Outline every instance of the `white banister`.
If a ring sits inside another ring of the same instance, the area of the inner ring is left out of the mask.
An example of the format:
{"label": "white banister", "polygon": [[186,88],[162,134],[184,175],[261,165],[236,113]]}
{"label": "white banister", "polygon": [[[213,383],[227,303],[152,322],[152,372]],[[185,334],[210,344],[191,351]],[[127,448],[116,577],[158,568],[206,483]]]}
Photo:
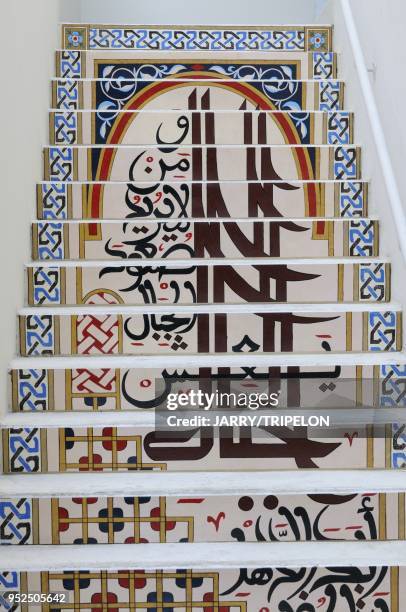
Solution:
{"label": "white banister", "polygon": [[378,155],[396,228],[399,247],[404,259],[404,263],[406,263],[406,214],[403,206],[388,149],[373,90],[370,81],[361,44],[350,3],[350,0],[340,0],[346,28],[350,41],[354,59],[367,112]]}

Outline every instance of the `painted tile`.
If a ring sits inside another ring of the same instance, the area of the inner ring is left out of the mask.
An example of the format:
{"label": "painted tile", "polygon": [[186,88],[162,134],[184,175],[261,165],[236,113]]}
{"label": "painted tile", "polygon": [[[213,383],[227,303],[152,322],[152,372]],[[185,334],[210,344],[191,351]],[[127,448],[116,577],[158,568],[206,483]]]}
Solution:
{"label": "painted tile", "polygon": [[[179,125],[196,124],[201,127],[197,134],[188,133],[183,144],[204,143],[207,115],[201,112],[157,111],[152,112],[147,110],[118,112],[106,110],[101,107],[99,111],[88,110],[84,111],[62,110],[50,112],[50,143],[55,145],[92,144],[100,144],[105,143],[115,122],[124,123],[128,118],[131,124],[136,123],[135,129],[131,129],[131,135],[126,138],[126,142],[133,145],[155,144],[157,132],[162,125],[166,140],[178,137]],[[353,114],[347,111],[323,112],[294,111],[290,112],[283,111],[270,111],[266,113],[266,126],[268,142],[275,144],[285,144],[284,135],[279,126],[278,121],[286,125],[290,123],[297,134],[301,144],[309,144],[348,145],[353,143]],[[214,135],[214,142],[219,145],[240,144],[244,141],[244,116],[256,116],[263,111],[251,111],[241,110],[240,112],[222,111],[214,109],[216,131]]]}
{"label": "painted tile", "polygon": [[312,353],[358,351],[400,351],[402,346],[401,321],[402,313],[390,311],[336,313],[332,312],[256,313],[228,313],[208,314],[181,312],[147,313],[132,315],[109,312],[110,294],[94,294],[88,304],[104,307],[102,314],[96,311],[83,315],[52,315],[39,313],[20,316],[20,352],[24,356],[77,354],[84,355],[175,355],[203,353],[282,352]]}
{"label": "painted tile", "polygon": [[[353,146],[339,147],[317,146],[310,147],[290,146],[266,146],[254,145],[250,147],[233,146],[199,147],[184,146],[168,147],[136,147],[119,145],[102,147],[50,147],[44,149],[44,180],[53,182],[76,181],[117,181],[160,184],[170,182],[180,183],[200,180],[204,176],[211,181],[252,181],[277,179],[281,181],[302,180],[360,180],[361,149]],[[260,158],[262,163],[257,166],[255,158]]]}
{"label": "painted tile", "polygon": [[337,257],[347,256],[364,257],[379,256],[379,245],[378,222],[365,219],[346,221],[294,221],[275,221],[252,221],[204,222],[172,220],[160,223],[148,221],[135,224],[129,221],[124,223],[65,223],[58,221],[34,223],[32,227],[33,242],[32,255],[34,260],[84,259],[89,260],[151,259],[155,258],[176,259],[212,257],[238,259],[243,251],[246,257]]}
{"label": "painted tile", "polygon": [[[323,78],[323,73],[335,73],[334,57],[323,55],[323,71],[317,71],[315,57],[306,55],[296,58],[289,54],[278,54],[272,59],[255,54],[255,59],[248,58],[242,61],[237,56],[227,60],[221,57],[191,59],[173,60],[163,59],[137,60],[133,53],[107,58],[102,54],[87,53],[83,61],[87,61],[87,77],[93,80],[83,84],[83,109],[110,110],[112,101],[117,111],[148,107],[166,110],[171,108],[197,110],[201,108],[224,109],[239,108],[245,103],[248,109],[254,108],[292,111],[309,110],[336,111],[343,109],[344,83],[331,77]],[[188,87],[178,81],[191,80]],[[196,105],[189,104],[196,96]],[[165,99],[166,105],[161,104]]]}
{"label": "painted tile", "polygon": [[[11,370],[12,392],[9,402],[11,411],[105,411],[151,409],[165,405],[168,393],[181,391],[186,383],[190,389],[197,389],[208,380],[214,388],[225,381],[232,385],[236,392],[243,392],[248,387],[257,391],[272,392],[276,386],[280,391],[280,405],[292,407],[329,407],[338,396],[350,408],[361,404],[378,407],[406,407],[406,397],[404,393],[404,383],[406,376],[406,365],[364,366],[331,366],[319,367],[301,366],[294,369],[286,367],[262,368],[258,367],[220,368],[215,366],[198,368],[190,366],[186,359],[185,363],[159,368],[140,366],[124,369],[95,368],[90,360],[88,366],[76,369]],[[326,349],[330,348],[331,339],[320,339]],[[372,341],[375,334],[374,330],[370,330]]]}
{"label": "painted tile", "polygon": [[[79,88],[83,85],[86,94],[84,100],[88,99],[86,82],[81,83],[81,79],[116,80],[115,87],[122,88],[118,81],[123,75],[127,82],[132,81],[167,79],[179,73],[183,77],[189,76],[195,79],[203,76],[218,79],[226,76],[230,79],[246,79],[262,81],[272,80],[289,81],[312,80],[323,81],[337,79],[337,54],[330,51],[299,52],[294,53],[282,51],[257,52],[250,57],[245,54],[246,59],[241,60],[242,56],[234,52],[228,54],[212,52],[206,57],[200,54],[178,53],[175,60],[168,55],[164,57],[159,53],[151,52],[148,57],[135,51],[108,52],[104,51],[85,51],[71,48],[56,52],[55,71],[56,78],[66,82],[60,85],[69,89],[73,86],[70,81],[78,81]],[[59,108],[59,97],[54,97],[55,107]],[[120,75],[119,71],[124,68],[125,73]],[[242,69],[244,74],[238,73]]]}
{"label": "painted tile", "polygon": [[[381,436],[374,436],[372,426],[350,425],[341,433],[336,430],[325,436],[308,433],[305,427],[297,434],[301,437],[291,437],[289,428],[233,427],[209,427],[177,428],[175,438],[172,431],[157,431],[155,427],[146,425],[141,427],[107,427],[21,430],[3,429],[3,457],[4,473],[17,475],[25,472],[47,473],[70,472],[191,471],[257,470],[259,461],[262,470],[289,469],[404,469],[406,464],[396,454],[396,445],[400,439],[397,432],[385,431]],[[41,437],[40,447],[27,449],[34,436]]]}
{"label": "painted tile", "polygon": [[9,473],[7,472],[18,474],[38,473],[44,468],[43,459],[46,455],[46,434],[37,428],[15,428],[7,430],[4,435],[3,440],[4,444],[2,449],[3,453],[3,473]]}
{"label": "painted tile", "polygon": [[131,49],[137,51],[245,51],[269,51],[313,51],[324,52],[331,51],[332,41],[332,26],[313,27],[296,25],[292,26],[227,26],[175,26],[109,25],[98,26],[92,25],[62,24],[62,44],[64,49],[110,49],[114,51]]}
{"label": "painted tile", "polygon": [[[327,260],[323,263],[302,264],[299,258],[294,265],[276,264],[270,260],[266,263],[261,260],[253,266],[242,261],[233,265],[224,264],[196,265],[182,262],[151,266],[140,260],[136,266],[122,259],[122,265],[115,261],[103,265],[91,262],[86,266],[44,265],[40,266],[34,265],[27,268],[27,300],[29,305],[86,304],[94,295],[107,293],[111,304],[206,304],[216,303],[221,304],[284,302],[385,302],[390,300],[390,265],[379,261],[354,264],[342,264]],[[241,255],[245,256],[243,248]]]}
{"label": "painted tile", "polygon": [[[338,567],[334,568],[299,568],[295,569],[249,568],[198,571],[185,569],[170,571],[160,570],[152,571],[138,570],[61,572],[23,573],[14,576],[21,585],[21,592],[65,593],[66,598],[65,609],[70,611],[77,610],[101,609],[103,600],[108,602],[109,608],[125,611],[139,609],[169,612],[176,610],[203,610],[225,612],[240,612],[284,610],[289,612],[302,609],[304,605],[310,610],[314,610],[323,602],[333,612],[347,612],[351,610],[376,609],[395,612],[405,612],[405,583],[406,571],[404,567]],[[28,608],[23,604],[20,611],[27,612]],[[44,604],[42,610],[48,610],[48,605]],[[4,580],[10,580],[11,571]]]}
{"label": "painted tile", "polygon": [[46,545],[163,543],[250,542],[335,541],[339,540],[362,541],[405,539],[405,494],[364,494],[334,495],[330,494],[249,496],[245,495],[196,497],[75,497],[28,499],[12,499],[0,498],[0,545],[24,545],[35,544]]}
{"label": "painted tile", "polygon": [[[368,217],[368,184],[360,181],[310,182],[291,181],[292,189],[287,190],[277,181],[259,183],[253,181],[250,188],[247,182],[232,182],[220,181],[199,183],[183,182],[147,183],[142,186],[143,191],[134,183],[91,183],[87,184],[60,182],[42,183],[37,186],[37,215],[39,219],[98,219],[183,218],[206,218],[216,214],[214,204],[220,191],[222,195],[223,216],[236,218],[281,217],[291,218],[324,217],[328,218],[335,217],[349,218]],[[273,196],[273,206],[269,205],[269,197],[256,200],[255,193],[265,193],[268,188]]]}

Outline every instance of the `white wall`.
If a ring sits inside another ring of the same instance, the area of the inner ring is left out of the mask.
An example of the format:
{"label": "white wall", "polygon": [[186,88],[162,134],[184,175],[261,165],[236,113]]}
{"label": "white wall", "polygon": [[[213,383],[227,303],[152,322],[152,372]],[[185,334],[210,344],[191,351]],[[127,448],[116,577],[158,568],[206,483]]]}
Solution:
{"label": "white wall", "polygon": [[7,367],[10,359],[15,354],[16,342],[16,311],[23,303],[23,263],[30,259],[30,222],[35,216],[35,183],[42,178],[41,147],[48,141],[48,109],[50,101],[50,78],[54,71],[54,58],[53,49],[57,47],[58,39],[59,2],[55,0],[11,0],[0,2],[0,18],[3,25],[2,43],[3,63],[3,89],[0,98],[1,131],[0,166],[1,235],[0,250],[2,292],[0,326],[0,411],[5,409]]}
{"label": "white wall", "polygon": [[[402,74],[402,68],[405,64],[406,56],[403,44],[401,27],[406,18],[406,7],[403,6],[404,0],[390,0],[382,4],[379,0],[352,0],[351,5],[367,66],[377,63],[376,80],[371,74],[371,79],[380,117],[400,192],[403,201],[406,205],[406,174],[403,167],[405,154],[406,128],[403,124],[401,112],[401,96],[406,94],[406,87]],[[406,264],[401,253],[396,220],[393,215],[378,153],[367,114],[367,105],[360,84],[344,19],[339,0],[330,0],[325,11],[320,17],[322,22],[334,22],[334,46],[339,55],[339,76],[346,81],[345,99],[347,107],[355,112],[355,142],[362,147],[362,166],[363,178],[371,180],[370,193],[370,213],[378,215],[380,220],[380,254],[389,257],[392,263],[392,296],[406,308],[406,291],[405,274]]]}
{"label": "white wall", "polygon": [[73,22],[73,23],[81,21],[81,0],[60,0],[59,17],[60,22]]}
{"label": "white wall", "polygon": [[81,22],[123,22],[159,24],[243,24],[302,23],[314,21],[315,13],[315,4],[321,0],[81,0]]}
{"label": "white wall", "polygon": [[356,0],[351,3],[366,60],[369,67],[376,66],[375,78],[371,76],[376,99],[398,183],[406,210],[406,179],[405,164],[406,142],[406,122],[404,116],[406,97],[406,83],[405,79],[406,55],[405,35],[406,13],[406,2],[402,0]]}

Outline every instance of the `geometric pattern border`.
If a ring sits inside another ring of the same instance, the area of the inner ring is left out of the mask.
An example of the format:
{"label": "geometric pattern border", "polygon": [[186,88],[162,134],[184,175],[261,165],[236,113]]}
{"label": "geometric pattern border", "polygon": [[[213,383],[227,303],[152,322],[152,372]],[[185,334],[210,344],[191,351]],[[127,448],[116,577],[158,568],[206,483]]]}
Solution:
{"label": "geometric pattern border", "polygon": [[62,38],[63,48],[69,50],[103,50],[110,49],[114,50],[159,51],[232,51],[242,52],[247,51],[332,51],[332,28],[323,26],[319,27],[293,26],[230,26],[226,28],[219,26],[176,26],[104,25],[96,26],[63,24],[62,29]]}

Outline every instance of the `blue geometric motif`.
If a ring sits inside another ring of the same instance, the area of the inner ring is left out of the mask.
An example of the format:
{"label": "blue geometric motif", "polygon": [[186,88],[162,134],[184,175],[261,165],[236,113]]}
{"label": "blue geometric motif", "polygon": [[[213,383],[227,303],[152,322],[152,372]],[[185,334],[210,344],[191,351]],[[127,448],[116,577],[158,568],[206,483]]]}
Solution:
{"label": "blue geometric motif", "polygon": [[77,118],[76,113],[72,112],[67,113],[55,112],[54,115],[54,144],[63,144],[70,145],[77,144],[78,138],[77,129],[78,131]]}
{"label": "blue geometric motif", "polygon": [[66,79],[81,78],[82,72],[81,51],[73,51],[63,50],[60,55],[60,61],[59,76]]}
{"label": "blue geometric motif", "polygon": [[303,111],[304,94],[303,83],[297,80],[298,76],[296,63],[286,62],[269,66],[269,64],[211,64],[207,63],[199,65],[186,63],[170,64],[146,64],[133,62],[126,64],[98,64],[96,91],[96,143],[101,144],[105,143],[115,119],[124,106],[138,93],[151,84],[151,80],[163,79],[181,75],[185,73],[190,74],[198,69],[207,72],[212,72],[215,79],[219,76],[238,81],[249,81],[250,85],[267,97],[277,109],[289,112],[303,144],[310,142],[310,114]]}
{"label": "blue geometric motif", "polygon": [[[53,354],[54,342],[54,328],[52,315],[30,315],[26,317],[25,352],[26,356],[37,355]],[[31,372],[39,372],[41,371],[32,370]]]}
{"label": "blue geometric motif", "polygon": [[44,219],[67,219],[67,200],[68,186],[64,183],[46,183],[42,185],[42,207],[43,213],[42,215]]}
{"label": "blue geometric motif", "polygon": [[31,370],[18,370],[18,399],[20,411],[41,411],[47,409],[48,395],[48,390],[47,371],[30,369]]}
{"label": "blue geometric motif", "polygon": [[33,473],[40,471],[40,459],[41,447],[40,434],[38,429],[9,429],[9,469],[10,473]]}
{"label": "blue geometric motif", "polygon": [[385,264],[381,263],[363,263],[359,265],[359,285],[360,283],[359,292],[360,290],[359,297],[360,301],[385,301],[385,289],[386,281]]}
{"label": "blue geometric motif", "polygon": [[313,78],[325,80],[335,78],[334,69],[334,52],[313,52]]}
{"label": "blue geometric motif", "polygon": [[250,50],[261,51],[284,50],[305,50],[305,39],[303,30],[220,30],[209,29],[205,30],[161,30],[118,28],[89,28],[89,49],[132,49],[140,51],[144,50],[183,51],[245,51]]}
{"label": "blue geometric motif", "polygon": [[339,111],[341,112],[330,112],[328,118],[328,125],[327,144],[332,145],[346,145],[351,143],[351,132],[350,128],[351,124],[351,116],[349,112]]}
{"label": "blue geometric motif", "polygon": [[334,151],[334,164],[333,169],[334,179],[340,180],[344,180],[358,177],[358,168],[357,149],[352,147],[347,148],[343,147],[337,147]]}
{"label": "blue geometric motif", "polygon": [[392,469],[402,469],[406,468],[406,424],[393,423],[392,428]]}
{"label": "blue geometric motif", "polygon": [[9,572],[0,572],[0,610],[5,610],[11,612],[13,612],[18,609],[17,605],[7,601],[2,594],[8,591],[18,592],[20,587],[19,573],[15,572],[7,571]]}
{"label": "blue geometric motif", "polygon": [[340,217],[356,217],[365,215],[364,188],[363,183],[353,182],[345,182],[340,185],[339,214]]}
{"label": "blue geometric motif", "polygon": [[319,111],[327,111],[340,110],[340,103],[341,83],[332,81],[325,81],[324,83],[320,82],[319,105]]}
{"label": "blue geometric motif", "polygon": [[25,544],[30,538],[32,531],[32,527],[31,523],[32,513],[31,501],[23,498],[18,500],[10,500],[0,501],[0,545],[21,544]]}
{"label": "blue geometric motif", "polygon": [[68,147],[63,148],[53,147],[49,147],[49,165],[50,181],[73,181],[73,149]]}
{"label": "blue geometric motif", "polygon": [[62,223],[54,223],[44,222],[42,223],[38,223],[37,229],[38,235],[38,257],[40,260],[59,259],[64,259],[64,250],[63,229],[64,227]]}
{"label": "blue geometric motif", "polygon": [[384,365],[380,367],[381,387],[380,405],[384,407],[406,407],[406,364],[401,365]]}
{"label": "blue geometric motif", "polygon": [[60,270],[57,268],[34,268],[33,273],[33,300],[35,305],[38,305],[46,303],[52,303],[59,304],[61,300],[60,279]]}
{"label": "blue geometric motif", "polygon": [[78,109],[79,101],[79,90],[78,81],[74,80],[58,80],[56,84],[56,108],[60,109],[73,110]]}
{"label": "blue geometric motif", "polygon": [[349,222],[349,256],[374,256],[375,238],[375,223],[369,220],[354,220]]}
{"label": "blue geometric motif", "polygon": [[368,349],[371,351],[392,351],[396,350],[397,322],[397,312],[377,312],[370,312],[368,316],[369,332],[369,342]]}

